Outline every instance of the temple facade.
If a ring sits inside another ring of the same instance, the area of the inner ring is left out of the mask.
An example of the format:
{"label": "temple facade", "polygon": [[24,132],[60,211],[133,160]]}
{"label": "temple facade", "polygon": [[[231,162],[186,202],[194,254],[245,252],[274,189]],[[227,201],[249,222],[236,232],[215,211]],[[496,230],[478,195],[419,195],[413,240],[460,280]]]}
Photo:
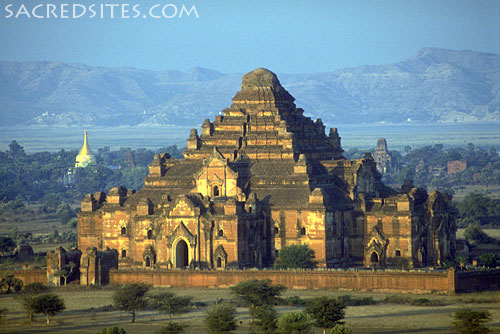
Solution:
{"label": "temple facade", "polygon": [[455,256],[455,218],[450,195],[438,192],[428,193],[407,183],[398,191],[385,187],[371,155],[367,154],[361,159],[351,161],[344,158],[338,131],[333,127],[325,135],[325,127],[320,119],[314,121],[303,115],[303,110],[295,106],[294,99],[281,85],[276,75],[265,69],[258,69],[243,76],[241,90],[233,97],[233,104],[212,121],[208,119],[203,122],[200,132],[191,129],[183,159],[175,159],[166,154],[155,155],[142,189],[137,192],[118,186],[105,193],[87,194],[82,201],[78,225],[78,249],[92,253],[103,251],[117,251],[119,268],[207,268],[216,269],[273,266],[281,247],[292,244],[308,244],[314,251],[320,267],[372,266],[381,267],[404,266],[408,268],[438,265]]}

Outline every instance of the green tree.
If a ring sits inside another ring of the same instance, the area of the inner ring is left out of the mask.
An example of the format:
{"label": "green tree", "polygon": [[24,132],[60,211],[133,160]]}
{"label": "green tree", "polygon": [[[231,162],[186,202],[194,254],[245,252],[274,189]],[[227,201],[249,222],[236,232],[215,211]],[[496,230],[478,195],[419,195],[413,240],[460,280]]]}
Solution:
{"label": "green tree", "polygon": [[114,294],[113,298],[115,305],[119,308],[128,312],[132,313],[132,323],[136,322],[135,321],[136,312],[143,309],[147,306],[147,301],[145,297],[146,292],[149,290],[150,286],[142,283],[132,283],[121,286]]}
{"label": "green tree", "polygon": [[34,313],[42,313],[46,315],[46,321],[47,325],[50,325],[50,316],[54,316],[58,313],[62,312],[65,308],[64,301],[58,296],[54,294],[47,294],[43,295],[40,295],[33,298],[33,309]]}
{"label": "green tree", "polygon": [[279,252],[279,256],[275,264],[276,267],[282,269],[297,269],[295,268],[311,269],[316,268],[317,264],[314,260],[315,256],[315,252],[308,245],[304,244],[300,245],[293,244],[283,247]]}
{"label": "green tree", "polygon": [[310,300],[307,305],[305,309],[305,313],[309,314],[313,318],[315,322],[315,326],[323,329],[323,334],[325,334],[327,329],[334,327],[337,324],[342,324],[341,320],[345,317],[345,306],[340,302],[336,299],[333,299],[325,297],[319,297]]}
{"label": "green tree", "polygon": [[487,311],[476,311],[467,308],[467,309],[458,310],[454,313],[454,317],[453,326],[455,329],[456,333],[465,334],[482,334],[491,332],[484,324],[491,321],[491,314]]}
{"label": "green tree", "polygon": [[236,321],[236,310],[235,306],[227,303],[222,303],[216,305],[212,307],[207,311],[207,315],[205,319],[205,323],[208,328],[210,333],[225,333],[233,331],[237,328]]}
{"label": "green tree", "polygon": [[281,334],[308,334],[312,333],[313,326],[313,322],[311,317],[307,314],[300,312],[286,313],[277,320],[277,332]]}
{"label": "green tree", "polygon": [[56,214],[60,223],[64,225],[68,223],[71,218],[76,217],[76,215],[74,211],[67,203],[63,203],[58,206],[56,210]]}
{"label": "green tree", "polygon": [[281,300],[280,295],[287,288],[281,285],[271,285],[271,279],[265,279],[263,280],[252,280],[241,282],[230,288],[232,293],[233,293],[244,303],[249,306],[251,316],[253,315],[256,308],[264,306],[273,306]]}
{"label": "green tree", "polygon": [[469,226],[465,229],[464,234],[465,239],[469,241],[474,241],[481,244],[488,243],[489,243],[491,239],[490,238],[482,229],[479,223],[475,222],[476,223],[469,224]]}
{"label": "green tree", "polygon": [[162,293],[150,296],[150,302],[151,306],[161,312],[169,315],[169,322],[172,323],[172,319],[173,315],[185,313],[190,311],[191,302],[192,298],[184,296],[176,296],[175,294],[168,292],[162,292]]}
{"label": "green tree", "polygon": [[34,309],[33,301],[36,296],[47,291],[49,288],[41,283],[30,283],[23,288],[19,297],[22,305],[25,310],[26,310],[29,323],[31,323],[33,319]]}
{"label": "green tree", "polygon": [[0,236],[0,251],[2,255],[3,256],[11,254],[15,247],[17,246],[15,242],[11,237],[5,236]]}
{"label": "green tree", "polygon": [[97,334],[126,334],[126,331],[122,328],[120,328],[116,326],[111,326],[113,327],[109,327],[105,328]]}
{"label": "green tree", "polygon": [[500,257],[496,254],[492,253],[485,253],[480,255],[480,260],[483,265],[488,268],[494,268],[498,266],[499,258]]}
{"label": "green tree", "polygon": [[5,288],[5,293],[8,294],[10,293],[12,288],[15,292],[20,292],[23,286],[23,281],[17,278],[12,274],[5,272],[6,273],[2,273],[0,281],[0,292],[3,292]]}

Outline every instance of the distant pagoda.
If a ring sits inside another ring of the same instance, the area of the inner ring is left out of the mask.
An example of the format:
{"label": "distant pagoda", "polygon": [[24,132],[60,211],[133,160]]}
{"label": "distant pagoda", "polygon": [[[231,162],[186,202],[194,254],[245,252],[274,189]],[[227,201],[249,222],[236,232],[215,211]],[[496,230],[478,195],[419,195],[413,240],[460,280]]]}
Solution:
{"label": "distant pagoda", "polygon": [[95,164],[96,163],[96,159],[94,154],[90,148],[88,144],[87,136],[87,132],[85,129],[84,134],[84,143],[76,158],[75,167],[76,168],[80,167],[84,168],[91,164]]}

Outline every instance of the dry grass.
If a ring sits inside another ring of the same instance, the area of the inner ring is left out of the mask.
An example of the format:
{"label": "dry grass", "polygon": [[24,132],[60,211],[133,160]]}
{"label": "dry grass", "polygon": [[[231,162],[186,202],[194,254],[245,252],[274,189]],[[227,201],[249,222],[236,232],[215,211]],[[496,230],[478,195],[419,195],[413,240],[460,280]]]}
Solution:
{"label": "dry grass", "polygon": [[[451,333],[451,316],[456,310],[465,307],[491,311],[493,320],[489,325],[493,333],[500,333],[500,292],[485,292],[452,296],[420,295],[404,295],[400,297],[413,299],[424,298],[441,302],[447,306],[413,306],[405,304],[389,304],[380,302],[390,295],[382,293],[343,292],[324,290],[287,290],[283,297],[299,296],[303,298],[322,296],[336,297],[347,294],[359,297],[371,297],[378,301],[377,305],[348,307],[346,313],[346,324],[353,329],[354,333]],[[0,327],[0,333],[96,333],[104,327],[116,325],[123,328],[129,333],[152,333],[168,320],[167,316],[151,310],[146,310],[138,313],[136,324],[130,324],[131,316],[123,311],[107,311],[105,307],[112,303],[113,288],[92,289],[77,287],[54,289],[65,301],[67,309],[62,313],[54,318],[54,324],[49,327],[44,325],[44,319],[40,314],[36,318],[36,323],[32,325],[24,324],[25,315],[18,301],[12,296],[0,296],[0,307],[9,308],[6,321]],[[194,301],[212,304],[218,299],[230,300],[233,298],[228,289],[206,289],[196,288],[190,289],[172,288],[168,290],[178,294],[192,296]],[[204,307],[179,316],[174,320],[190,324],[187,333],[207,333],[203,321],[206,311]],[[235,333],[249,333],[249,317],[247,308],[238,308],[238,319],[242,324]],[[282,306],[278,307],[280,313],[300,311],[301,307]],[[156,288],[155,292],[166,288]],[[322,333],[319,329],[314,333]]]}

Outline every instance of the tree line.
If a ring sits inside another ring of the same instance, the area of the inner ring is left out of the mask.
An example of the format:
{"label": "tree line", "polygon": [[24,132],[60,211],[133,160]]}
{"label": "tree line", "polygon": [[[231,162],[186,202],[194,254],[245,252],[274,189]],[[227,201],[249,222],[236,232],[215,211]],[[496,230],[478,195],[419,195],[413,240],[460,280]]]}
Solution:
{"label": "tree line", "polygon": [[24,201],[40,201],[49,203],[54,202],[58,203],[65,202],[79,202],[86,193],[93,193],[97,191],[106,191],[117,185],[123,185],[131,189],[139,189],[143,185],[143,180],[147,173],[147,167],[152,161],[155,153],[164,152],[178,158],[182,157],[181,150],[175,145],[163,148],[155,151],[143,148],[134,150],[124,148],[114,151],[108,149],[100,149],[96,155],[97,163],[86,168],[79,168],[75,169],[72,183],[65,182],[65,178],[70,168],[74,167],[77,150],[67,151],[63,149],[56,152],[40,152],[29,154],[25,153],[24,149],[17,141],[12,141],[7,151],[0,151],[0,203],[4,204],[17,199]]}

